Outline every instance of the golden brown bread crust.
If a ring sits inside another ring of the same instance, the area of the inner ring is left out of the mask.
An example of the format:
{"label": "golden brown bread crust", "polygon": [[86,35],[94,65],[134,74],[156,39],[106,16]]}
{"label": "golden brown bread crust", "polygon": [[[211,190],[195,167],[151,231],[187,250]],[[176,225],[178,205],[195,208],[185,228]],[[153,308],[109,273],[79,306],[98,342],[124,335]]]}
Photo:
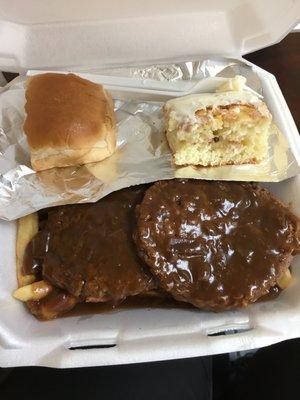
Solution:
{"label": "golden brown bread crust", "polygon": [[24,125],[24,129],[31,151],[31,157],[32,167],[36,170],[42,170],[55,167],[83,164],[102,160],[112,154],[116,147],[116,126],[112,100],[110,96],[100,85],[81,78],[73,74],[47,73],[30,77],[27,88],[25,110],[27,115]]}

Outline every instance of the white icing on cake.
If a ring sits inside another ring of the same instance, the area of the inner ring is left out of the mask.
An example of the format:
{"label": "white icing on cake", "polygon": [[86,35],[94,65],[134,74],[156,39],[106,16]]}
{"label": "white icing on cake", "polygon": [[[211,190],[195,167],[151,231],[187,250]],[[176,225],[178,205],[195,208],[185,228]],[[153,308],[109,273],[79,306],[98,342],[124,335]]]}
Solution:
{"label": "white icing on cake", "polygon": [[256,106],[257,108],[263,103],[254,93],[247,91],[228,91],[230,92],[209,93],[193,94],[169,100],[165,105],[165,112],[172,112],[172,117],[179,122],[183,122],[196,123],[198,119],[196,115],[196,111],[210,107],[215,108],[232,104],[250,104]]}

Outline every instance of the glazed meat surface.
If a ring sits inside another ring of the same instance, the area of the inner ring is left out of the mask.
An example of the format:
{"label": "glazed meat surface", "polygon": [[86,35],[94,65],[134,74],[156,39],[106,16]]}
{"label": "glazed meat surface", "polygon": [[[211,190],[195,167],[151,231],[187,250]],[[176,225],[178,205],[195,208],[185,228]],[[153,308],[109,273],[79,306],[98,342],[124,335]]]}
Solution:
{"label": "glazed meat surface", "polygon": [[244,183],[192,180],[171,180],[157,182],[147,190],[141,204],[137,208],[137,227],[135,238],[141,256],[158,279],[160,286],[178,300],[189,302],[199,308],[216,311],[249,305],[268,293],[275,284],[284,270],[290,266],[293,254],[299,250],[299,220],[266,190],[248,183]]}
{"label": "glazed meat surface", "polygon": [[39,268],[43,279],[47,280],[56,287],[64,290],[83,301],[96,302],[112,301],[116,303],[126,298],[154,288],[154,280],[147,267],[139,258],[132,237],[135,221],[134,215],[135,205],[141,200],[145,190],[144,185],[125,189],[112,193],[94,204],[71,205],[53,208],[49,210],[47,220],[40,231],[30,244],[27,254],[27,273],[37,273]]}

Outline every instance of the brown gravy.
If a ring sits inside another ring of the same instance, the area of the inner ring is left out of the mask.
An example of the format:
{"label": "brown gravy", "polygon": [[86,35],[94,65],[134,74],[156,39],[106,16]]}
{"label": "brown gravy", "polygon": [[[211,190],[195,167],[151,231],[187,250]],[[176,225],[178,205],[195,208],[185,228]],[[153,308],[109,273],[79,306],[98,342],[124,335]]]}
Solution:
{"label": "brown gravy", "polygon": [[118,311],[122,310],[133,309],[139,309],[143,308],[150,309],[154,308],[167,309],[196,309],[193,305],[183,302],[179,302],[169,297],[151,297],[140,295],[135,296],[126,298],[123,302],[116,305],[109,302],[103,303],[79,303],[70,311],[61,317],[69,317],[85,315],[99,314]]}
{"label": "brown gravy", "polygon": [[[39,216],[40,231],[27,248],[23,272],[36,274],[37,279],[48,279],[55,288],[51,295],[34,304],[28,304],[31,312],[41,319],[50,319],[60,315],[69,316],[95,314],[135,308],[171,308],[192,309],[196,307],[189,303],[190,299],[178,298],[177,300],[156,290],[149,293],[155,286],[151,276],[149,277],[143,262],[138,258],[131,234],[135,228],[134,208],[141,200],[148,185],[143,185],[124,189],[106,197],[98,203],[93,204],[66,206],[52,209],[48,212],[42,211]],[[220,185],[228,188],[227,203],[219,205],[218,213],[226,214],[227,204],[230,199],[237,213],[241,211],[242,206],[248,208],[251,200],[255,204],[246,220],[253,220],[252,228],[257,230],[257,221],[266,215],[257,204],[262,201],[255,192],[250,200],[242,191],[243,185],[220,183],[209,188],[216,193],[216,199],[221,201],[225,195],[219,199]],[[275,202],[272,210],[266,209],[270,215],[269,221],[273,228],[275,214],[281,214],[282,221],[269,232],[278,232],[277,237],[287,225],[295,223],[292,216]],[[177,199],[178,195],[188,191],[175,187],[174,201],[175,207],[169,215],[176,215],[179,200],[181,208],[190,211],[191,205]],[[73,292],[69,287],[76,282],[81,290],[81,281],[89,281],[96,285],[89,288],[90,294],[82,296],[82,291],[77,296],[77,289]],[[99,277],[109,278],[107,295],[98,300],[92,292],[104,287]],[[258,301],[272,300],[280,294],[280,290],[276,285]],[[242,270],[236,277],[236,281],[230,280],[230,284],[236,291],[243,283],[240,278],[243,274]],[[214,216],[215,211],[210,203],[203,215],[207,219]],[[110,267],[108,275],[98,270],[99,258],[103,259],[100,264]],[[162,191],[159,198],[169,202],[170,193]],[[70,268],[65,268],[66,276],[60,273],[70,260],[74,261]],[[219,242],[216,246],[216,256],[219,256],[223,249]],[[177,246],[182,254],[186,253],[182,240]],[[199,184],[205,185],[204,195],[208,192],[208,183],[197,183],[197,193]],[[185,230],[181,229],[181,235],[184,239],[188,234],[185,222]],[[198,205],[192,205],[196,209],[206,202],[205,196]],[[237,239],[240,245],[242,229],[238,229]],[[245,249],[249,244],[248,235],[245,234]],[[252,235],[253,247],[259,235]],[[45,263],[46,253],[53,256]],[[222,276],[220,280],[223,286],[227,278]],[[182,185],[182,181],[174,181],[174,185]],[[193,257],[188,261],[192,270]],[[85,241],[78,240],[84,233]],[[234,223],[229,219],[227,228]],[[256,301],[254,297],[249,299],[249,303]],[[264,203],[268,204],[269,198],[264,199]],[[241,263],[237,263],[236,269],[240,268]],[[232,243],[232,237],[225,247]],[[231,308],[236,308],[238,304],[233,304]],[[123,291],[125,296],[118,297]],[[295,244],[288,243],[288,248]],[[184,186],[194,185],[190,182]],[[64,234],[59,233],[63,227]],[[81,275],[84,270],[87,276]],[[253,209],[257,211],[253,217]],[[293,236],[288,239],[293,242]],[[68,275],[72,270],[72,277]],[[49,237],[52,241],[49,246]],[[228,254],[223,252],[228,259]],[[130,282],[127,286],[123,283]],[[113,240],[107,239],[113,236]],[[192,218],[196,217],[193,212]]]}
{"label": "brown gravy", "polygon": [[[101,314],[105,313],[114,312],[122,310],[147,308],[145,309],[153,309],[157,308],[162,309],[175,309],[200,310],[191,304],[184,302],[180,302],[170,297],[164,296],[148,296],[139,295],[127,298],[121,303],[117,305],[108,302],[106,303],[79,303],[71,310],[61,317],[71,317],[85,315]],[[269,301],[277,298],[280,294],[282,290],[277,286],[270,288],[270,292],[257,301],[262,302]]]}
{"label": "brown gravy", "polygon": [[300,245],[297,231],[299,222],[296,217],[267,191],[249,183],[190,180],[180,180],[160,181],[151,186],[146,192],[141,203],[137,208],[137,231],[135,239],[141,256],[159,282],[159,286],[178,300],[189,302],[202,309],[217,311],[246,306],[256,301],[269,292],[270,288],[274,286],[284,270],[289,267],[293,254],[298,250]]}

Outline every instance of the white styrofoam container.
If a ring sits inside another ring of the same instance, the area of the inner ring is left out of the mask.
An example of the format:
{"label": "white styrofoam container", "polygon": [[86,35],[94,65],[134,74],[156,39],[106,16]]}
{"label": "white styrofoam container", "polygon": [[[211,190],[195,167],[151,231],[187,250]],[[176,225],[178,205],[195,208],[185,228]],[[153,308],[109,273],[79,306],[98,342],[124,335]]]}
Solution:
{"label": "white styrofoam container", "polygon": [[133,0],[127,1],[111,0],[107,1],[91,0],[84,2],[80,0],[0,0],[0,62],[1,70],[16,71],[45,68],[66,68],[85,69],[118,64],[145,63],[167,60],[182,60],[196,58],[204,54],[221,54],[231,56],[241,55],[275,43],[284,37],[297,22],[300,16],[300,0],[212,0],[208,1],[194,0]]}
{"label": "white styrofoam container", "polygon": [[[246,53],[271,44],[282,38],[297,21],[300,7],[299,0],[259,0],[231,1],[213,0],[207,2],[196,0],[151,1],[133,0],[122,3],[116,0],[107,2],[71,0],[33,0],[22,2],[15,0],[0,0],[0,70],[22,72],[30,68],[45,69],[59,68],[81,70],[89,70],[103,66],[177,61],[196,58],[200,55],[219,54],[237,57]],[[125,310],[99,315],[70,317],[42,323],[36,320],[21,303],[12,298],[11,293],[16,287],[15,249],[16,223],[0,222],[0,366],[5,367],[28,365],[52,366],[61,368],[119,364],[190,357],[256,348],[300,335],[300,257],[296,257],[293,263],[294,280],[291,286],[274,301],[254,304],[246,309],[215,314],[196,310],[145,309]],[[278,126],[287,136],[299,162],[300,144],[296,127],[275,78],[264,70],[255,67],[262,81],[264,96]],[[292,203],[293,210],[300,216],[300,204],[297,200],[300,190],[300,176],[277,184],[270,184],[268,188],[286,203]],[[209,336],[227,330],[241,330],[237,333],[223,336]],[[103,348],[76,349],[84,346],[99,346]]]}
{"label": "white styrofoam container", "polygon": [[[0,247],[1,251],[0,268],[0,366],[37,365],[64,368],[141,362],[189,357],[256,348],[290,338],[300,336],[300,257],[296,257],[293,263],[293,272],[294,280],[291,286],[275,300],[263,303],[257,303],[243,310],[229,311],[217,314],[198,310],[166,309],[150,309],[122,310],[104,314],[76,316],[47,322],[39,322],[30,314],[23,304],[12,298],[11,293],[16,287],[15,246],[16,224],[0,221]],[[275,122],[288,137],[289,143],[295,143],[295,154],[299,158],[299,136],[295,125],[274,77],[260,68],[256,68],[263,85],[264,98],[274,116]],[[300,216],[300,204],[297,200],[300,190],[300,175],[284,182],[268,185],[269,189],[287,204],[291,203],[294,211]],[[229,330],[242,330],[242,332],[224,336],[209,336],[212,334]],[[109,348],[69,349],[84,346],[114,346]]]}

